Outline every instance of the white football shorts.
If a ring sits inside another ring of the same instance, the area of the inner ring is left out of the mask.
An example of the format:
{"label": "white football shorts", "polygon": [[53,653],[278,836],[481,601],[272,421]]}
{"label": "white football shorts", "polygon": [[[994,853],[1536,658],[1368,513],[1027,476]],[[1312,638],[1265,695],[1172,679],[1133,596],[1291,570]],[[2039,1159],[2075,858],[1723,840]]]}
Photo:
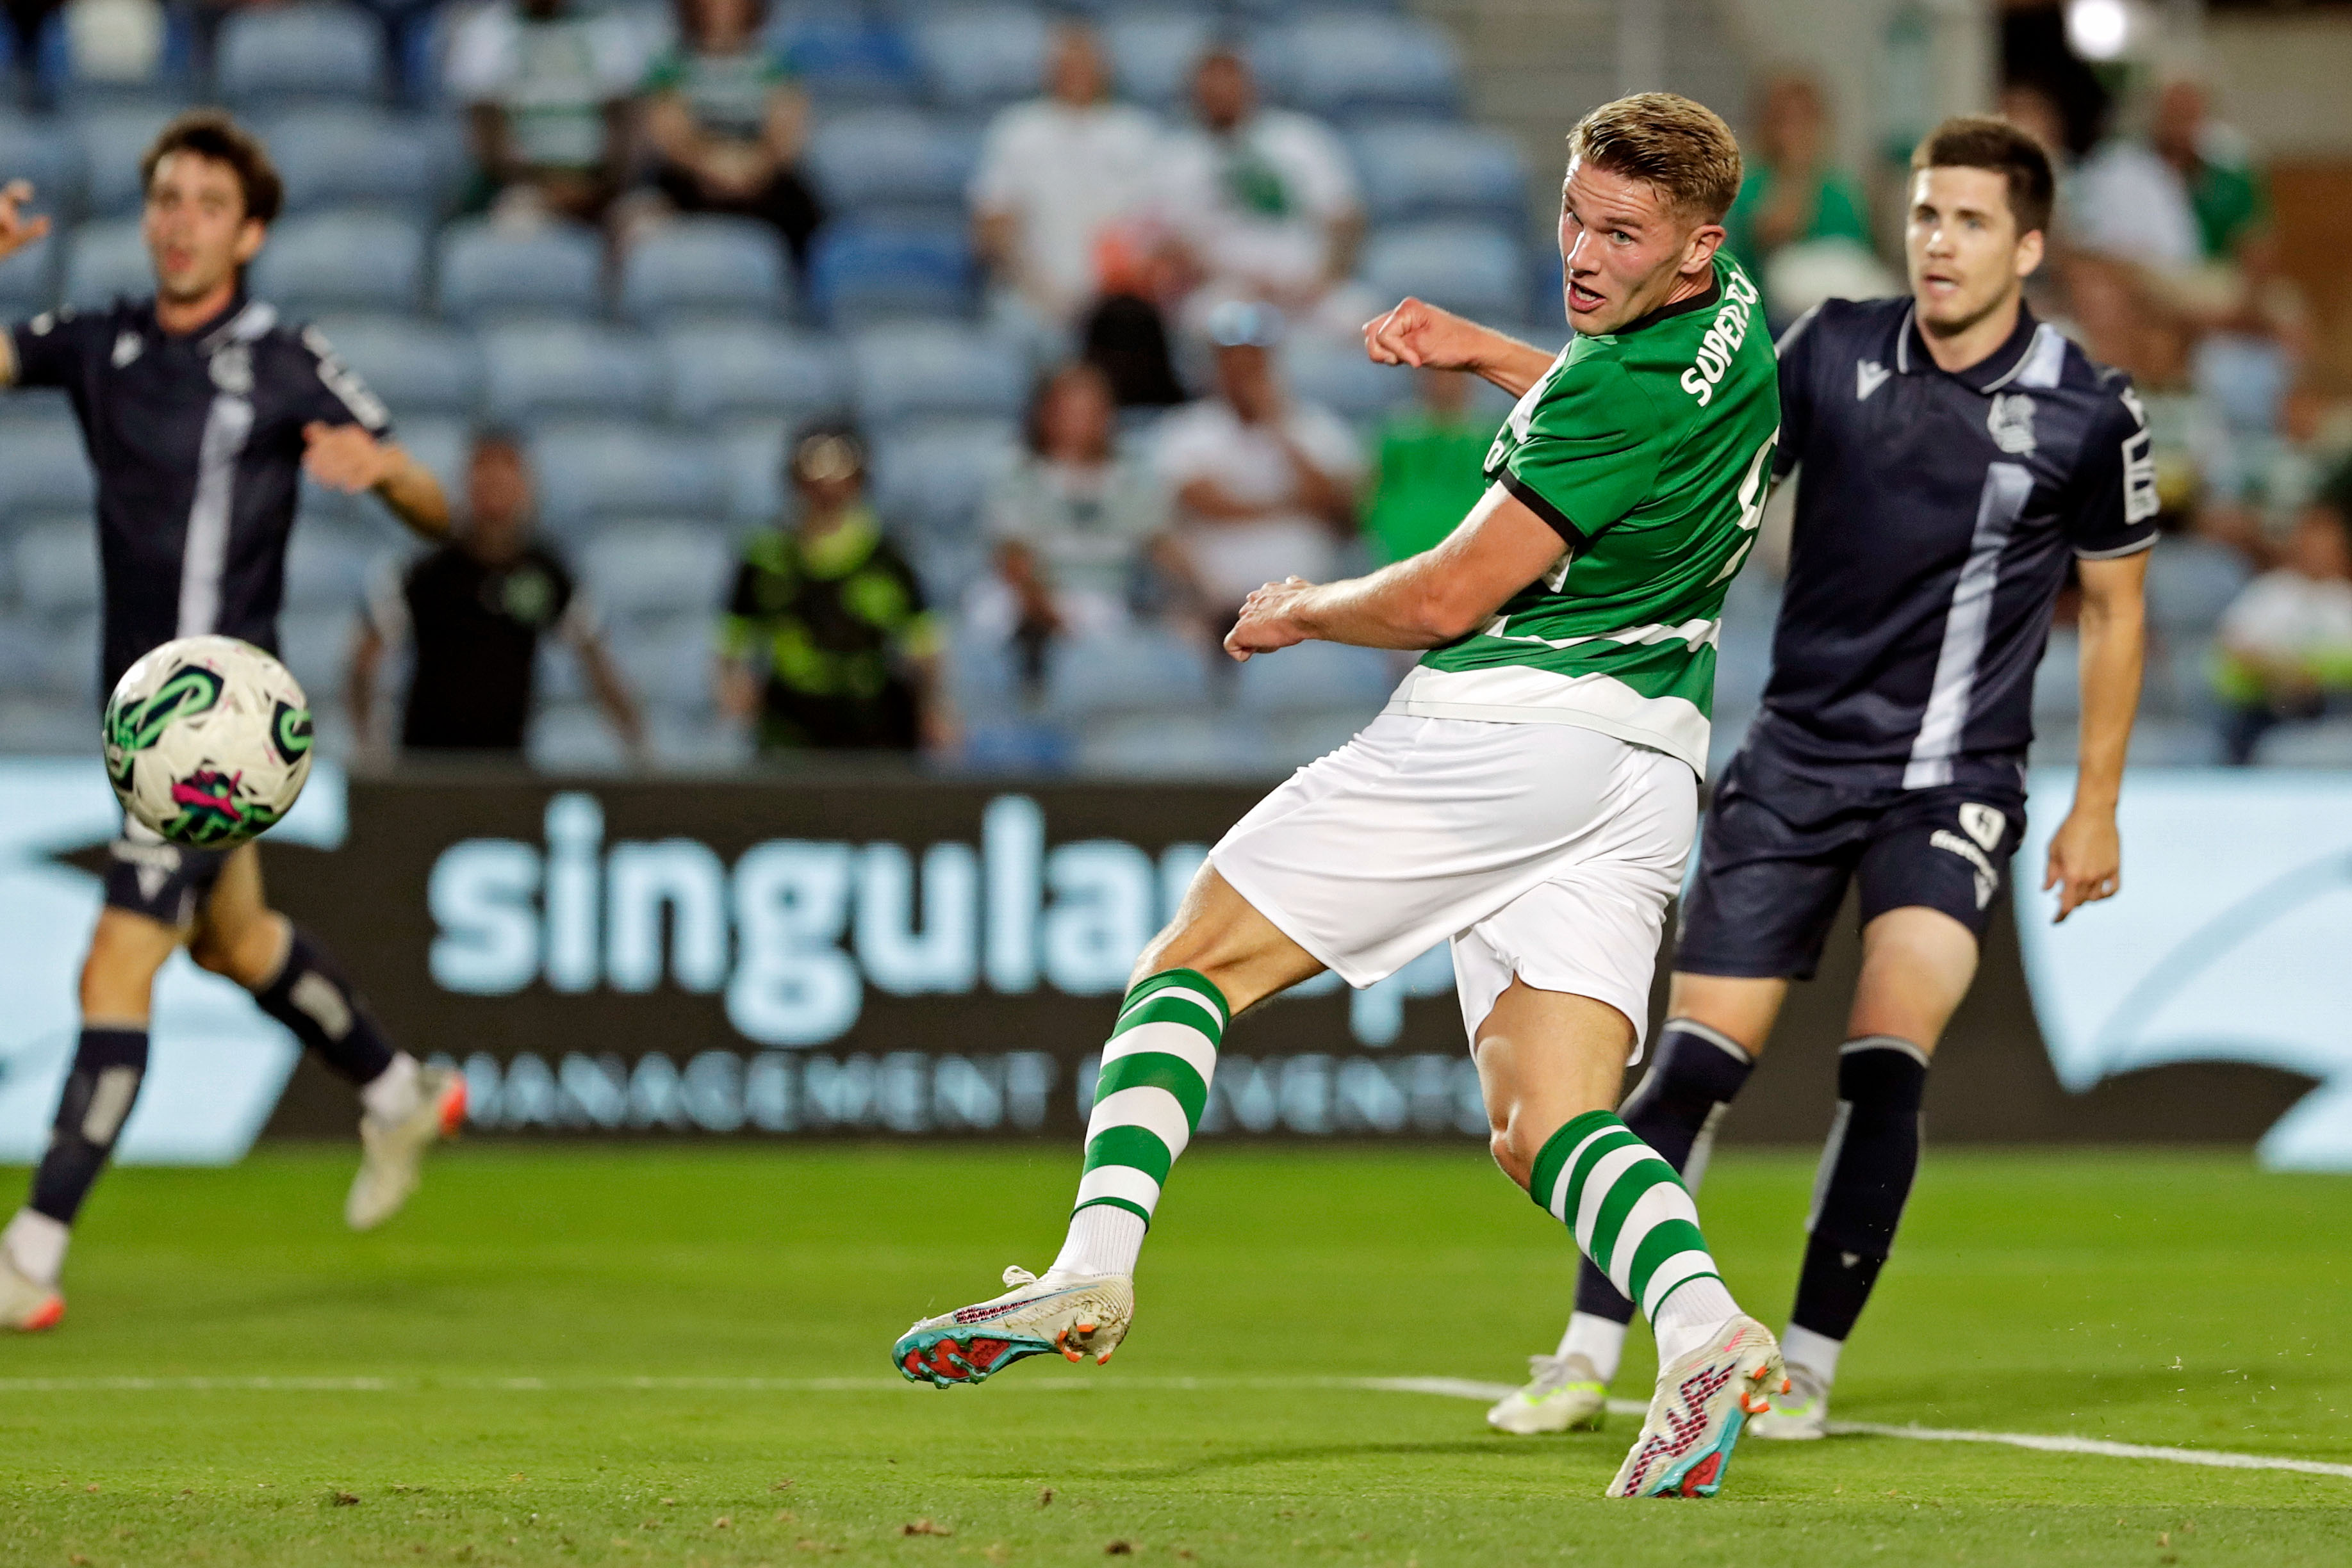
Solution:
{"label": "white football shorts", "polygon": [[1637,1061],[1646,1034],[1650,994],[1666,904],[1678,889],[1697,827],[1696,781],[1688,766],[1662,753],[1579,727],[1381,715],[1347,745],[1298,771],[1234,826],[1211,852],[1210,862],[1249,903],[1317,959],[1359,988],[1382,979],[1441,940],[1450,940],[1465,1028],[1473,1036],[1515,975],[1534,988],[1586,996],[1616,1009],[1633,1023]]}

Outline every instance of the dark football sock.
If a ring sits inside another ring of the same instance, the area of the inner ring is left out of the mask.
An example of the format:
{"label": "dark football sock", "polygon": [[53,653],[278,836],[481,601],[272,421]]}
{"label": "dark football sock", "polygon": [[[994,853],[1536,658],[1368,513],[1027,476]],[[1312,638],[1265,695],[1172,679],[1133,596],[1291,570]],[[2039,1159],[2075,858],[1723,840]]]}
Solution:
{"label": "dark football sock", "polygon": [[1809,1240],[1790,1323],[1810,1333],[1840,1343],[1849,1336],[1885,1262],[1916,1175],[1922,1142],[1922,1103],[1928,1072],[1927,1057],[1916,1045],[1890,1036],[1869,1036],[1847,1041],[1840,1051],[1838,1110],[1818,1175],[1812,1211],[1808,1220]]}
{"label": "dark football sock", "polygon": [[54,1120],[51,1139],[35,1172],[28,1207],[69,1227],[106,1163],[137,1097],[148,1061],[148,1030],[136,1028],[85,1028],[81,1032]]}
{"label": "dark football sock", "polygon": [[[1717,1123],[1753,1070],[1754,1059],[1730,1037],[1687,1019],[1668,1019],[1661,1033],[1654,1063],[1618,1112],[1625,1125],[1670,1164],[1694,1195],[1702,1178]],[[1634,1317],[1634,1305],[1612,1286],[1605,1274],[1587,1260],[1580,1267],[1575,1301],[1576,1312],[1626,1324]]]}
{"label": "dark football sock", "polygon": [[253,994],[263,1011],[292,1030],[305,1048],[316,1053],[333,1071],[355,1084],[364,1084],[379,1077],[392,1064],[394,1052],[363,1002],[320,946],[298,928],[292,930],[286,961],[275,978]]}

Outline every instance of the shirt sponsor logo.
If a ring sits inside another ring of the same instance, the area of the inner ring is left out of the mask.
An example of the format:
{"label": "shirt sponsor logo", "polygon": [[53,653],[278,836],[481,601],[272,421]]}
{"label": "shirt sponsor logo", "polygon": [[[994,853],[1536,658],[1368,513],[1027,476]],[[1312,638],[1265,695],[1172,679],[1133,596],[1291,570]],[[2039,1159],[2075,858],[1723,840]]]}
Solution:
{"label": "shirt sponsor logo", "polygon": [[1987,907],[2000,885],[2000,873],[1977,844],[1948,830],[1938,829],[1930,837],[1931,845],[1959,856],[1969,862],[1973,873],[1976,907],[1981,910]]}
{"label": "shirt sponsor logo", "polygon": [[1866,402],[1891,375],[1891,371],[1880,362],[1873,361],[1863,361],[1856,363],[1856,401]]}
{"label": "shirt sponsor logo", "polygon": [[126,368],[138,359],[143,350],[143,340],[136,331],[125,330],[118,336],[111,352],[111,364],[117,371]]}
{"label": "shirt sponsor logo", "polygon": [[1693,366],[1683,373],[1679,384],[1704,407],[1710,403],[1714,389],[1727,372],[1733,354],[1743,345],[1759,296],[1755,287],[1736,268],[1725,281],[1725,300],[1701,340]]}
{"label": "shirt sponsor logo", "polygon": [[2013,455],[2030,455],[2035,451],[2037,444],[2033,426],[2034,406],[2031,395],[2021,392],[1994,395],[1988,411],[1987,426],[1995,443],[2002,452]]}

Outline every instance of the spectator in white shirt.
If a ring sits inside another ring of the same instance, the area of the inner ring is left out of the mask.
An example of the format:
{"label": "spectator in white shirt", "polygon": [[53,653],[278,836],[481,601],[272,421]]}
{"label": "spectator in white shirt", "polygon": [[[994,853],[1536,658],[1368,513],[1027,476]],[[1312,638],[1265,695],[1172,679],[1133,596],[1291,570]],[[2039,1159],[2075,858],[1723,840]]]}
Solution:
{"label": "spectator in white shirt", "polygon": [[1156,466],[1174,495],[1177,512],[1167,562],[1183,580],[1204,622],[1220,636],[1251,591],[1292,574],[1316,581],[1331,576],[1340,542],[1353,531],[1356,491],[1362,476],[1362,458],[1349,425],[1327,409],[1291,399],[1278,378],[1272,353],[1281,338],[1281,318],[1270,307],[1236,300],[1220,305],[1207,319],[1208,336],[1215,346],[1215,394],[1168,414],[1157,432]]}
{"label": "spectator in white shirt", "polygon": [[1055,329],[1066,328],[1100,291],[1099,253],[1107,236],[1137,215],[1148,200],[1160,134],[1151,117],[1140,109],[1110,100],[1110,73],[1093,31],[1079,24],[1057,26],[1045,77],[1049,95],[1003,109],[989,127],[970,190],[977,247],[1003,295]]}
{"label": "spectator in white shirt", "polygon": [[445,76],[450,96],[466,106],[481,187],[477,197],[500,213],[550,213],[596,222],[624,184],[627,150],[628,103],[645,68],[635,37],[617,16],[578,16],[567,0],[499,0],[466,18],[452,35]]}
{"label": "spectator in white shirt", "polygon": [[2226,706],[2222,733],[2227,761],[2236,766],[2250,763],[2263,736],[2281,723],[2315,718],[2352,697],[2352,526],[2332,507],[2322,502],[2305,508],[2282,565],[2249,583],[2224,613],[2217,632],[2220,653],[2215,682]]}
{"label": "spectator in white shirt", "polygon": [[1194,73],[1193,97],[1198,123],[1172,138],[1163,157],[1161,214],[1195,276],[1216,297],[1235,296],[1266,299],[1296,317],[1313,310],[1331,287],[1349,276],[1365,223],[1354,173],[1346,152],[1328,126],[1304,114],[1257,107],[1255,82],[1245,59],[1229,48],[1204,55]]}

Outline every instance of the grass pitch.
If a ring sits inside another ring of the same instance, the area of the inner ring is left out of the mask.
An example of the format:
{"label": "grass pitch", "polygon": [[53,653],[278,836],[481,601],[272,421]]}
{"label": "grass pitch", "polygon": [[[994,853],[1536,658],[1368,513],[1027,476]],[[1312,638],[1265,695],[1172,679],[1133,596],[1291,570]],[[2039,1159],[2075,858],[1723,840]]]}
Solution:
{"label": "grass pitch", "polygon": [[[1002,1265],[1047,1261],[1077,1161],[1061,1148],[455,1150],[401,1220],[368,1238],[339,1227],[347,1151],[271,1149],[233,1171],[116,1171],[84,1218],[61,1333],[0,1343],[0,1564],[1084,1563],[1396,1564],[2343,1563],[2352,1560],[2352,1479],[1869,1437],[1741,1448],[1722,1499],[1640,1505],[1599,1497],[1634,1428],[1534,1441],[1489,1435],[1474,1401],[1318,1384],[1401,1375],[1516,1381],[1527,1352],[1549,1348],[1569,1305],[1570,1242],[1469,1148],[1402,1151],[1195,1149],[1177,1171],[1143,1264],[1139,1329],[1109,1368],[1032,1361],[975,1391],[898,1385],[886,1351],[913,1316],[993,1292]],[[1836,1415],[1849,1420],[2076,1436],[2351,1462],[2352,1182],[2255,1174],[2243,1155],[1931,1155],[1895,1260],[1846,1359]],[[1811,1160],[1728,1151],[1711,1170],[1701,1209],[1734,1291],[1770,1322],[1786,1313]],[[1648,1365],[1630,1363],[1619,1394],[1645,1394]]]}

